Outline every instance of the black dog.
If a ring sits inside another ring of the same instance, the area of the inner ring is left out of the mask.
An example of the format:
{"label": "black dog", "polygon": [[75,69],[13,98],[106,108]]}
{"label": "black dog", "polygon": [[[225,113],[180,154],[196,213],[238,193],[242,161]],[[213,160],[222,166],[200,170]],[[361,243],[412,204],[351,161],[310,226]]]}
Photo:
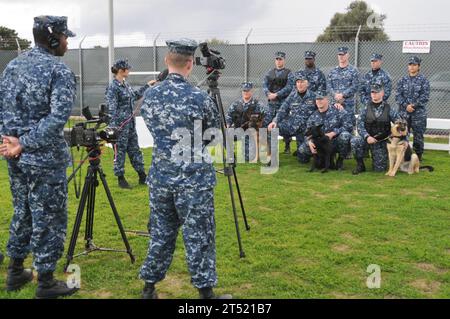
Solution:
{"label": "black dog", "polygon": [[322,173],[328,172],[328,169],[335,169],[333,146],[328,136],[326,136],[322,130],[323,125],[309,127],[305,135],[312,141],[316,147],[317,154],[313,154],[313,162],[311,167],[310,172],[312,172],[316,169],[323,169]]}

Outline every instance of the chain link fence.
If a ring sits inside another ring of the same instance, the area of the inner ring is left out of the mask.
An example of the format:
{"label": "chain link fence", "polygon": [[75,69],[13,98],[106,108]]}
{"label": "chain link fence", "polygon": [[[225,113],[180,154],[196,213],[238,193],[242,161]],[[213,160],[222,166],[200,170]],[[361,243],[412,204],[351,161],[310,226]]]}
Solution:
{"label": "chain link fence", "polygon": [[[246,80],[254,82],[256,86],[256,95],[261,101],[265,101],[262,86],[263,78],[267,71],[274,67],[274,54],[277,50],[286,52],[286,67],[294,71],[304,68],[304,53],[307,49],[317,52],[316,65],[327,75],[331,69],[337,65],[337,48],[341,46],[349,47],[351,56],[350,60],[353,65],[357,66],[362,76],[370,70],[370,57],[372,53],[379,53],[384,56],[383,68],[390,73],[393,81],[393,94],[388,102],[395,106],[395,91],[398,80],[407,73],[407,62],[410,55],[402,53],[402,41],[390,41],[388,42],[359,42],[357,53],[355,42],[315,43],[238,44],[220,45],[213,47],[219,51],[226,61],[226,67],[222,72],[219,82],[223,102],[225,109],[236,99],[240,97],[240,84]],[[73,115],[79,115],[81,103],[85,106],[90,105],[94,113],[99,104],[104,102],[105,89],[108,84],[108,49],[104,48],[70,49],[63,59],[78,77],[79,89],[76,103],[73,111]],[[423,61],[421,71],[430,80],[431,94],[428,109],[429,118],[450,119],[450,56],[448,52],[450,41],[432,41],[431,46],[431,52],[427,54],[419,54]],[[115,49],[115,58],[128,58],[133,70],[138,72],[153,71],[160,71],[165,68],[164,59],[167,50],[166,46],[146,47],[123,47]],[[196,66],[189,80],[196,85],[206,77],[205,69],[200,66]],[[7,63],[18,54],[14,51],[0,51],[0,73],[4,69]],[[137,87],[155,77],[151,75],[131,75],[128,82]]]}

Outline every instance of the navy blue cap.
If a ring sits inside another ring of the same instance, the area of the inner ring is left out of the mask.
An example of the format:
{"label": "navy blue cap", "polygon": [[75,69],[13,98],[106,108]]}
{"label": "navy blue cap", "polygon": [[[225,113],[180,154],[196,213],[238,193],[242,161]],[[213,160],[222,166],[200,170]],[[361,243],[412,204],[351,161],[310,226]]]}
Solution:
{"label": "navy blue cap", "polygon": [[305,54],[304,55],[305,59],[314,59],[316,57],[316,53],[312,51],[305,51]]}
{"label": "navy blue cap", "polygon": [[280,58],[285,59],[286,55],[286,53],[284,52],[279,51],[275,53],[275,58]]}
{"label": "navy blue cap", "polygon": [[371,83],[371,92],[375,92],[378,93],[384,90],[384,88],[382,84],[377,83],[373,83],[372,85]]}
{"label": "navy blue cap", "polygon": [[252,82],[243,82],[241,85],[242,91],[251,91],[249,90],[253,89],[254,85]]}
{"label": "navy blue cap", "polygon": [[171,40],[167,40],[166,43],[170,52],[172,53],[176,53],[186,55],[194,55],[194,53],[198,46],[197,42],[194,40],[186,38],[180,38],[182,39]]}
{"label": "navy blue cap", "polygon": [[33,29],[38,30],[44,30],[50,33],[60,33],[65,35],[68,37],[76,37],[76,34],[68,29],[67,24],[67,16],[55,16],[43,15],[41,16],[34,17]]}
{"label": "navy blue cap", "polygon": [[302,80],[308,80],[308,79],[305,72],[303,71],[298,71],[294,73],[294,79],[295,81]]}
{"label": "navy blue cap", "polygon": [[408,64],[412,64],[419,65],[421,64],[421,60],[420,58],[416,56],[413,56],[409,58]]}
{"label": "navy blue cap", "polygon": [[381,54],[373,53],[371,56],[371,61],[377,61],[382,60],[382,56],[383,57]]}
{"label": "navy blue cap", "polygon": [[348,53],[349,51],[348,47],[339,47],[338,50],[338,54],[341,55]]}
{"label": "navy blue cap", "polygon": [[131,65],[129,64],[127,59],[117,59],[113,65],[114,68],[119,69],[131,69]]}
{"label": "navy blue cap", "polygon": [[321,100],[327,97],[327,93],[323,91],[319,91],[315,92],[315,99],[317,100]]}

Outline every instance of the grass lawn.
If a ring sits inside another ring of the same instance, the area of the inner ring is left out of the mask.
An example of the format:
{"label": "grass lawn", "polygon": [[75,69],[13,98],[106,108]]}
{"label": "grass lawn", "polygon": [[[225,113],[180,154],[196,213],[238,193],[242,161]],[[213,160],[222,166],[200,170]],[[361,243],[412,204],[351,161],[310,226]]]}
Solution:
{"label": "grass lawn", "polygon": [[[351,170],[355,165],[354,160],[346,160],[344,172],[308,173],[309,165],[299,165],[293,156],[280,155],[281,168],[276,175],[259,175],[259,165],[240,165],[237,169],[251,231],[245,232],[239,211],[242,238],[246,259],[239,258],[235,229],[226,179],[219,174],[215,198],[217,233],[217,265],[219,277],[218,293],[232,293],[235,298],[450,298],[450,156],[445,152],[425,152],[424,165],[433,165],[436,172],[409,176],[403,173],[394,178],[370,172],[352,177]],[[146,255],[148,238],[129,234],[129,240],[137,260],[133,265],[126,254],[98,252],[74,260],[81,268],[82,289],[73,298],[139,298],[143,284],[138,278],[139,269]],[[138,186],[138,178],[127,161],[127,178],[133,186],[132,190],[119,189],[112,171],[112,150],[105,149],[102,164],[125,229],[146,230],[149,215],[147,186]],[[165,280],[157,285],[160,298],[197,298],[197,292],[191,285],[184,257],[184,249],[180,235],[172,266]],[[102,187],[97,190],[94,237],[96,245],[123,249],[123,245]],[[8,237],[8,227],[12,213],[12,205],[5,161],[0,161],[0,186],[2,190],[0,197],[0,247],[4,252]],[[381,267],[381,289],[367,289],[366,282],[368,275],[367,268],[371,263]],[[0,289],[0,298],[33,298],[36,286],[36,280],[20,292],[8,294]],[[68,240],[71,233],[78,203],[71,183],[69,199],[69,219]],[[0,268],[0,286],[4,287],[7,261]],[[146,149],[145,154],[146,167],[150,165],[151,149]],[[76,250],[83,250],[83,228]],[[58,266],[58,277],[64,278],[62,272],[64,257]],[[28,257],[27,266],[32,263]]]}

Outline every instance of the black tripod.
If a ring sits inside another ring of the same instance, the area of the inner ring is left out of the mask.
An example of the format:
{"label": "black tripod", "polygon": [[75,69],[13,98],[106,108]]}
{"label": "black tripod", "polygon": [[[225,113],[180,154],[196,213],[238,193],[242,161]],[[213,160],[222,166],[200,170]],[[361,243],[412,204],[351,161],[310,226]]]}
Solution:
{"label": "black tripod", "polygon": [[[223,174],[227,177],[234,219],[240,255],[241,259],[245,257],[242,245],[237,215],[235,199],[234,195],[233,182],[231,178],[233,175],[239,200],[245,226],[248,232],[250,229],[247,220],[243,201],[236,172],[236,166],[235,162],[231,163],[227,163],[225,156],[226,149],[225,144],[222,144],[222,149],[224,169]],[[223,142],[226,143],[226,126],[225,115],[219,88],[218,87],[218,79],[220,75],[219,71],[213,69],[208,75],[207,81],[209,94],[212,98],[219,109],[222,135],[223,134]],[[233,152],[235,150],[228,150]]]}
{"label": "black tripod", "polygon": [[[127,238],[121,221],[105,178],[105,175],[100,165],[100,146],[97,145],[88,150],[89,165],[79,204],[75,221],[67,254],[67,260],[64,269],[66,271],[72,259],[81,255],[86,255],[94,251],[124,252],[130,255],[131,263],[135,263],[135,258],[133,254]],[[93,241],[94,212],[96,189],[99,186],[98,177],[99,176],[104,188],[125,246],[127,250],[121,250],[106,248],[101,248],[96,246]],[[86,205],[87,203],[85,240],[85,251],[75,256],[73,255]]]}

